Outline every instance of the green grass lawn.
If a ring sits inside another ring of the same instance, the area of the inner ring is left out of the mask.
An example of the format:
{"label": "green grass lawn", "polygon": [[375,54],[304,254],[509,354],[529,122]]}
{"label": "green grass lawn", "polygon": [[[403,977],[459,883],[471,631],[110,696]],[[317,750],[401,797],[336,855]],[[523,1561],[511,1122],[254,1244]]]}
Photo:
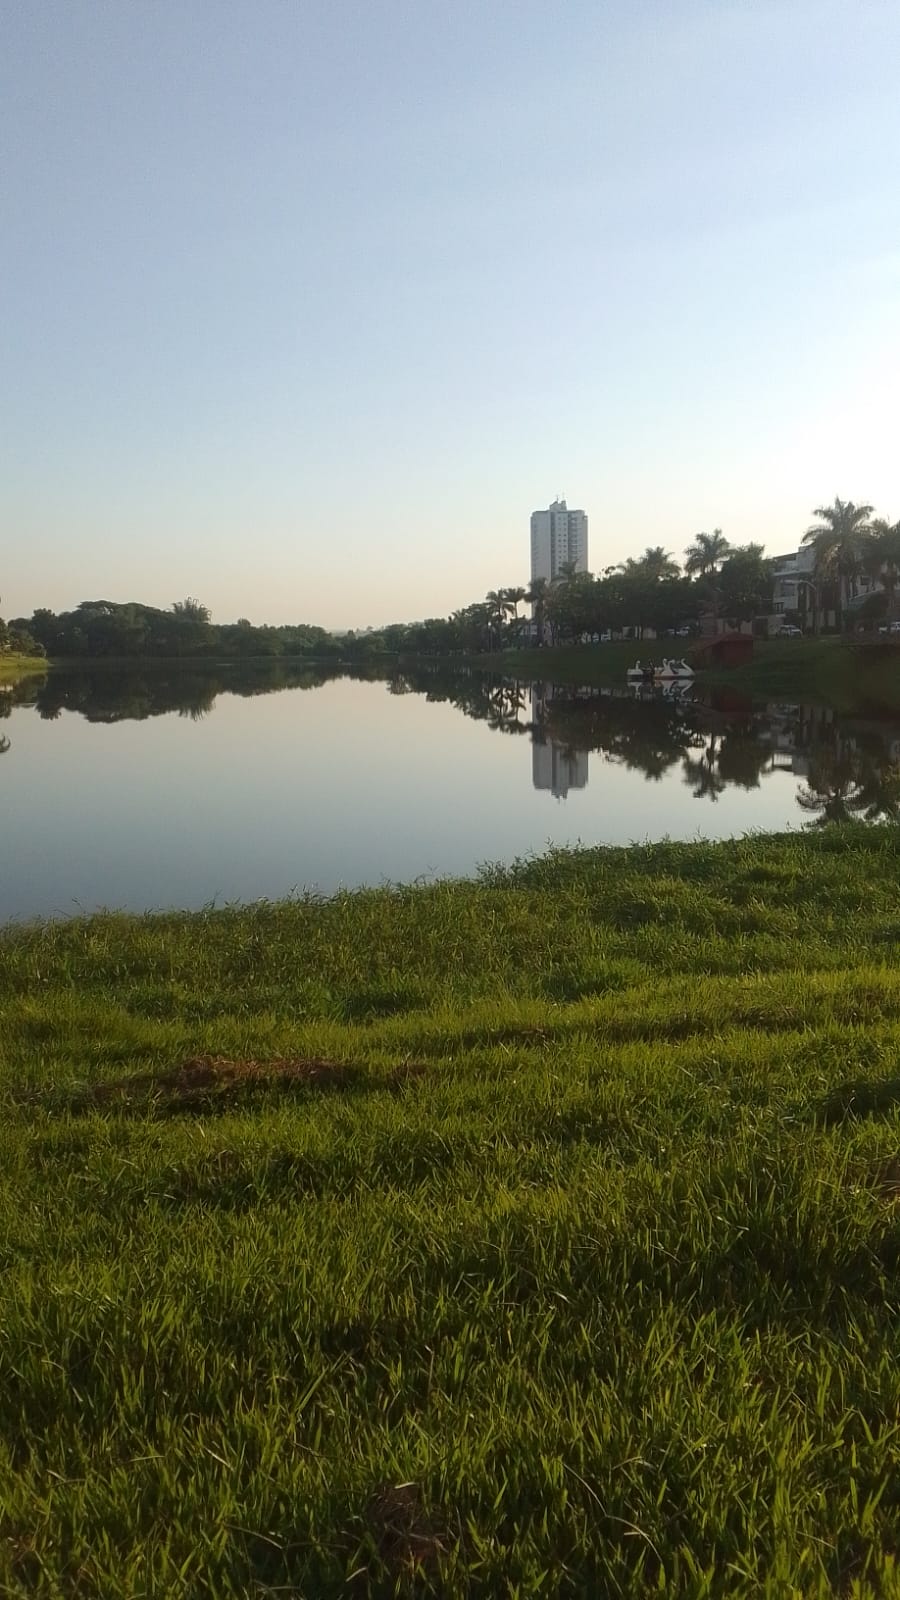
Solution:
{"label": "green grass lawn", "polygon": [[55,1597],[438,1596],[895,1596],[900,1594],[900,830],[857,828],[773,839],[554,854],[480,879],[195,915],[96,919],[6,932],[0,942],[0,1594]]}
{"label": "green grass lawn", "polygon": [[[755,640],[752,664],[723,673],[703,673],[705,681],[726,683],[755,697],[785,700],[826,701],[840,712],[865,711],[900,712],[900,649],[884,650],[878,659],[869,660],[846,647],[838,636],[820,638]],[[622,683],[634,660],[659,661],[665,656],[688,654],[695,641],[662,640],[638,642],[615,642],[594,646],[562,646],[548,649],[504,651],[478,658],[480,665],[513,674],[578,685]]]}
{"label": "green grass lawn", "polygon": [[27,675],[35,673],[46,673],[48,664],[45,658],[0,652],[0,683],[16,682]]}

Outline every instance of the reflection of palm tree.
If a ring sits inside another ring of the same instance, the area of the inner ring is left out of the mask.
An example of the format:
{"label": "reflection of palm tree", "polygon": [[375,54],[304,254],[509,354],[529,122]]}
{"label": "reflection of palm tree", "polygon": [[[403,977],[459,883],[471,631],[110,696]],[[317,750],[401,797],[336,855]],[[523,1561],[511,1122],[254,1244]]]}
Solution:
{"label": "reflection of palm tree", "polygon": [[832,743],[824,743],[816,748],[811,756],[806,785],[798,792],[797,801],[802,810],[819,814],[814,826],[821,826],[829,822],[843,822],[865,810],[866,802],[858,781],[858,761],[852,748],[838,733]]}
{"label": "reflection of palm tree", "polygon": [[727,780],[717,769],[714,753],[710,747],[697,758],[685,753],[682,762],[684,781],[693,791],[695,798],[708,799],[715,802],[727,787]]}
{"label": "reflection of palm tree", "polygon": [[718,757],[718,767],[720,775],[728,783],[747,789],[759,788],[761,772],[769,761],[769,752],[758,739],[754,724],[746,723],[728,727],[724,734]]}
{"label": "reflection of palm tree", "polygon": [[856,789],[838,789],[828,792],[814,791],[808,787],[798,793],[797,800],[802,809],[820,814],[810,825],[816,827],[822,827],[829,823],[845,823],[864,809],[864,801]]}
{"label": "reflection of palm tree", "polygon": [[860,777],[860,798],[864,806],[864,815],[867,821],[900,821],[900,767],[893,764],[880,764],[872,762],[865,765]]}
{"label": "reflection of palm tree", "polygon": [[891,757],[880,737],[863,744],[852,743],[835,732],[833,740],[815,747],[810,763],[807,783],[798,795],[798,803],[803,810],[819,813],[813,826],[821,826],[830,821],[845,821],[851,816],[861,816],[868,821],[900,821],[900,766]]}

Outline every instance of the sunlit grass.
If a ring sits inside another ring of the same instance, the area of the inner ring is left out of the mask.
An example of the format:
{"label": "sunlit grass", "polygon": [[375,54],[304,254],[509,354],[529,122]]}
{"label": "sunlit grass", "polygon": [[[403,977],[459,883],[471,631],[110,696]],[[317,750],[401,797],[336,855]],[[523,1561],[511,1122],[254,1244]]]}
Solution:
{"label": "sunlit grass", "polygon": [[[446,1596],[897,1596],[896,1531],[900,1497],[900,831],[855,829],[768,840],[561,853],[484,873],[478,882],[358,893],[193,916],[115,917],[8,931],[0,945],[0,1594],[55,1596],[439,1595]],[[251,1063],[228,1077],[206,1058]]]}
{"label": "sunlit grass", "polygon": [[45,674],[49,666],[43,657],[32,657],[10,653],[0,652],[0,683],[14,683],[31,674]]}

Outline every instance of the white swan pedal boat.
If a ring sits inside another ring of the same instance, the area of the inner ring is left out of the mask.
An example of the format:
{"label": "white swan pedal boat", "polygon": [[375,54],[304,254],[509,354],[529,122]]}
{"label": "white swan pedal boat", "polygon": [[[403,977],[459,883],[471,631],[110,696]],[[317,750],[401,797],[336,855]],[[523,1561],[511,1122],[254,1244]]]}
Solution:
{"label": "white swan pedal boat", "polygon": [[682,659],[674,658],[664,658],[662,662],[645,664],[638,662],[627,670],[626,676],[629,681],[657,682],[690,681],[694,675],[692,668]]}

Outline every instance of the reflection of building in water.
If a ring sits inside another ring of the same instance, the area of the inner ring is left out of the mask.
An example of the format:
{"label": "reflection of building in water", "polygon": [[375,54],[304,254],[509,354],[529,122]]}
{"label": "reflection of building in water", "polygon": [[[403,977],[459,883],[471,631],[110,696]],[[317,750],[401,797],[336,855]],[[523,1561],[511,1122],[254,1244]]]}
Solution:
{"label": "reflection of building in water", "polygon": [[545,742],[535,742],[532,747],[533,785],[536,789],[549,790],[556,798],[566,798],[570,788],[585,788],[588,783],[588,751],[570,751],[556,741],[549,739]]}

